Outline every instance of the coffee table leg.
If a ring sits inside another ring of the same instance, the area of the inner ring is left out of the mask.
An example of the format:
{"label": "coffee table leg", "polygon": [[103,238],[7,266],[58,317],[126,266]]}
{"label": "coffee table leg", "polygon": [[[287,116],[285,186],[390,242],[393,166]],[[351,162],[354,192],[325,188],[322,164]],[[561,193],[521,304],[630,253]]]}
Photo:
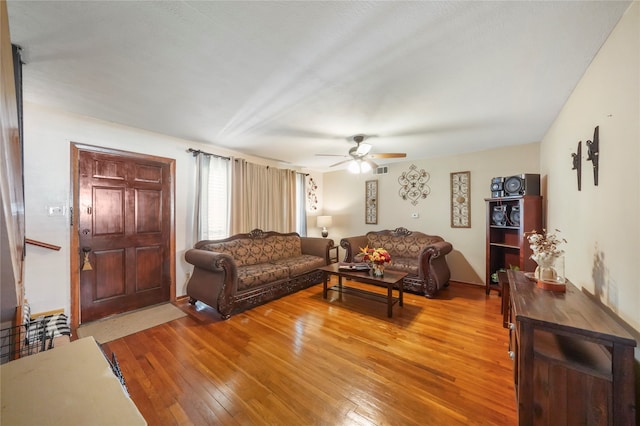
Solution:
{"label": "coffee table leg", "polygon": [[323,298],[326,299],[327,299],[327,288],[329,276],[330,275],[328,272],[324,272],[323,291]]}
{"label": "coffee table leg", "polygon": [[402,281],[398,284],[399,294],[399,306],[403,306],[403,281]]}
{"label": "coffee table leg", "polygon": [[391,318],[392,316],[393,297],[392,293],[393,289],[393,284],[391,283],[387,285],[388,291],[387,297],[388,311],[388,317]]}

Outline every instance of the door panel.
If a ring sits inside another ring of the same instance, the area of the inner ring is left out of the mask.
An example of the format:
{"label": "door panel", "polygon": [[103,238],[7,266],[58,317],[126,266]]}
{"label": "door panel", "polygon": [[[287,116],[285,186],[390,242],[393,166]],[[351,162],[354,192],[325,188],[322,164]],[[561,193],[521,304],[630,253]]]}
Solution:
{"label": "door panel", "polygon": [[136,229],[137,233],[162,232],[162,199],[161,201],[162,192],[155,190],[136,190],[136,202],[135,215]]}
{"label": "door panel", "polygon": [[136,249],[136,287],[137,291],[144,291],[158,288],[162,281],[162,260],[163,256],[161,247],[140,247]]}
{"label": "door panel", "polygon": [[78,165],[78,243],[80,248],[89,250],[90,268],[82,268],[79,276],[81,321],[85,322],[170,300],[172,281],[172,207],[171,168],[169,163],[139,156],[131,156],[92,151],[80,151]]}
{"label": "door panel", "polygon": [[126,268],[125,261],[125,250],[120,249],[118,250],[97,251],[94,256],[95,262],[94,270],[95,272],[95,286],[91,287],[95,302],[117,296],[122,296],[126,294],[125,277],[125,272]]}
{"label": "door panel", "polygon": [[124,234],[125,230],[125,197],[124,188],[113,188],[93,187],[92,205],[87,207],[87,211],[85,212],[88,216],[93,218],[93,230],[94,236],[105,236],[110,235],[115,236]]}
{"label": "door panel", "polygon": [[136,164],[136,181],[143,182],[157,183],[160,184],[162,183],[162,168],[154,166]]}

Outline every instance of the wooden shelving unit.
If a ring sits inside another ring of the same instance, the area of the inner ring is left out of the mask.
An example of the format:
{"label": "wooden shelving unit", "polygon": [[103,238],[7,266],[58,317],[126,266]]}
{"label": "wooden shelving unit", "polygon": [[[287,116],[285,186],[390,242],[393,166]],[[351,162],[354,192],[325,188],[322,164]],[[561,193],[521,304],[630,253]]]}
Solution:
{"label": "wooden shelving unit", "polygon": [[535,271],[536,264],[530,257],[532,253],[524,233],[542,229],[542,196],[520,196],[485,199],[487,211],[486,222],[486,293],[489,294],[492,289],[500,291],[500,284],[491,282],[491,275],[501,269],[510,269],[515,267],[524,271]]}

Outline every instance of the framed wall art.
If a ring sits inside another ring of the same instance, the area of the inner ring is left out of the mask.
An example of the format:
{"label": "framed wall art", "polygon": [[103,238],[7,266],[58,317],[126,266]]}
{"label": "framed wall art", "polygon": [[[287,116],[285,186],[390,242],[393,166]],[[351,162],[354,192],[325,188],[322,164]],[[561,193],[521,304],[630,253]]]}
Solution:
{"label": "framed wall art", "polygon": [[377,224],[378,220],[378,180],[370,180],[365,182],[365,224]]}
{"label": "framed wall art", "polygon": [[451,199],[451,228],[471,228],[470,209],[470,171],[465,171],[463,172],[456,172],[450,173]]}
{"label": "framed wall art", "polygon": [[418,170],[415,165],[411,165],[408,171],[402,172],[398,179],[399,185],[400,183],[399,196],[404,200],[409,200],[415,207],[420,199],[426,199],[430,192],[430,188],[427,184],[430,178],[430,174],[423,169]]}

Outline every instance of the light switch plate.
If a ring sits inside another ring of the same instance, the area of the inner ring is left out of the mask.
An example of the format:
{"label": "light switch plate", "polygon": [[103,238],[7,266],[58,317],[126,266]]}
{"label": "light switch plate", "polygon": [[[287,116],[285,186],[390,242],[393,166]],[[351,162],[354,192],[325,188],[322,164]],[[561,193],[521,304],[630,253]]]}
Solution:
{"label": "light switch plate", "polygon": [[48,206],[47,208],[48,216],[64,216],[66,213],[66,207],[61,205],[56,205],[58,206]]}

